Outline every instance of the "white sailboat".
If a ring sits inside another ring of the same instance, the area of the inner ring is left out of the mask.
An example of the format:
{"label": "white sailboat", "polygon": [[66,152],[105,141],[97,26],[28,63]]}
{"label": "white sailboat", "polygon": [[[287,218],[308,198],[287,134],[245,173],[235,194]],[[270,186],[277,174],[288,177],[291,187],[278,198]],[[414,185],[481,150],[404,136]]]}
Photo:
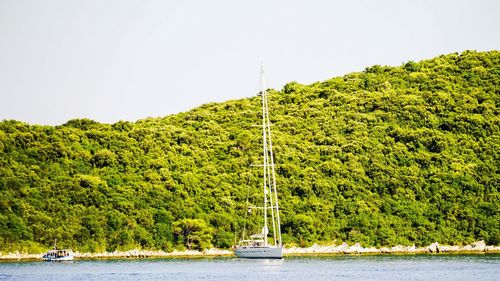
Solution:
{"label": "white sailboat", "polygon": [[[263,149],[263,207],[253,207],[263,210],[264,224],[261,233],[251,235],[249,240],[242,237],[238,245],[233,247],[235,255],[239,258],[276,258],[281,259],[283,255],[283,249],[281,235],[280,220],[275,171],[273,150],[271,134],[271,125],[269,117],[268,102],[267,92],[265,88],[265,83],[263,65],[261,69],[259,92],[262,98],[262,127]],[[272,228],[272,238],[268,237],[269,233],[269,224]],[[268,222],[271,218],[271,223]]]}

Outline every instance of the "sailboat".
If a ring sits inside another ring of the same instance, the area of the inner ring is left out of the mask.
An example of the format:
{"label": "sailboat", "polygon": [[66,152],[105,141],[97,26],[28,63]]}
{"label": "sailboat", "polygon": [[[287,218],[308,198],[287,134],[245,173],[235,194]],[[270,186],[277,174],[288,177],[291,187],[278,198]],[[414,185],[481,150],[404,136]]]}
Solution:
{"label": "sailboat", "polygon": [[[264,70],[261,64],[260,82],[259,85],[259,92],[261,96],[262,104],[262,131],[263,153],[263,164],[258,166],[263,166],[263,206],[253,208],[263,209],[263,214],[264,224],[261,232],[250,236],[250,239],[245,239],[244,234],[238,245],[233,246],[236,257],[241,258],[272,258],[281,259],[283,256],[283,249],[281,235],[280,220],[275,171],[273,150],[271,134],[271,125],[269,116],[268,101],[268,96],[265,87]],[[269,235],[269,224],[272,228],[272,239]]]}

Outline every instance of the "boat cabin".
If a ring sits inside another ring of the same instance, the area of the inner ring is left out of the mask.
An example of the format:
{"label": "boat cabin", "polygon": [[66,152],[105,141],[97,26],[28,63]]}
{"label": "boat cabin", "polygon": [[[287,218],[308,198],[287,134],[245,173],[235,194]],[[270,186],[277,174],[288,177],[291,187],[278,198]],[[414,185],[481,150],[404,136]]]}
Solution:
{"label": "boat cabin", "polygon": [[240,240],[239,246],[243,248],[250,247],[264,247],[265,245],[264,236],[261,234],[255,234],[250,236],[251,239],[245,240]]}

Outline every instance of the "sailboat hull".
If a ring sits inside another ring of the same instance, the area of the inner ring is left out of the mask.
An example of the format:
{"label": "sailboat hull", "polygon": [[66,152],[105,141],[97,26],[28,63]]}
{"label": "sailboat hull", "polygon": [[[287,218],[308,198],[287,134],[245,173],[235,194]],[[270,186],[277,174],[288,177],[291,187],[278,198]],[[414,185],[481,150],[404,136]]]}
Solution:
{"label": "sailboat hull", "polygon": [[236,257],[241,258],[245,258],[266,259],[281,259],[283,256],[283,248],[281,247],[260,247],[242,246],[244,247],[239,247],[234,250]]}

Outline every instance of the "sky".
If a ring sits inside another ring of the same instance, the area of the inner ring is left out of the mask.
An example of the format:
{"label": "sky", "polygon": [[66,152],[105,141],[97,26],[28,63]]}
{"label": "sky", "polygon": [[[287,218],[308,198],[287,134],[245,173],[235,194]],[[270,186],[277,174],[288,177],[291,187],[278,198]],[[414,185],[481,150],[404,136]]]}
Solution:
{"label": "sky", "polygon": [[150,117],[161,117],[189,110],[209,102],[220,102],[253,96],[257,92],[261,58],[265,66],[267,86],[279,90],[288,82],[307,84],[358,71],[375,64],[397,66],[410,60],[416,61],[468,49],[482,51],[500,49],[500,0],[432,0],[276,1],[270,0],[228,1],[76,0],[0,0],[0,120],[13,119],[34,124],[59,125],[76,118],[89,118],[107,124],[121,120],[134,121]]}

